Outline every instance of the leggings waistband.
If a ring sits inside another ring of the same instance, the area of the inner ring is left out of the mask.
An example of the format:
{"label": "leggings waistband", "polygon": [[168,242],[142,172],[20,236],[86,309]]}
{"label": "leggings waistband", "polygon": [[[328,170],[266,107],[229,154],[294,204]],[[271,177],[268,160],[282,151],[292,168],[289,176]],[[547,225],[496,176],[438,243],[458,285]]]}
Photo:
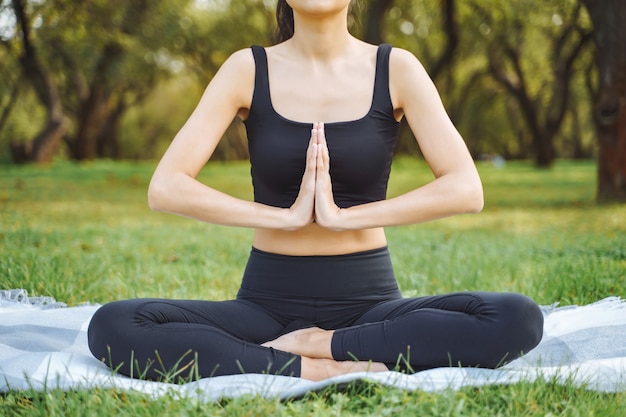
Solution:
{"label": "leggings waistband", "polygon": [[352,298],[371,295],[389,295],[399,293],[387,246],[377,249],[348,254],[334,255],[294,256],[265,252],[253,247],[245,269],[240,292],[248,293],[252,292],[296,297],[317,298]]}

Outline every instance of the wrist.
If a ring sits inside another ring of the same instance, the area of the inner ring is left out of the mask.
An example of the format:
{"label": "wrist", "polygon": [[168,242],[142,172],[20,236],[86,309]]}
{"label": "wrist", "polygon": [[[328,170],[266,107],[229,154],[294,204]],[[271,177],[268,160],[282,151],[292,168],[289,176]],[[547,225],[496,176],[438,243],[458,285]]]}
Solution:
{"label": "wrist", "polygon": [[312,222],[314,222],[313,214],[304,215],[295,210],[291,209],[281,209],[280,215],[280,223],[278,228],[284,230],[289,231],[293,231],[298,230],[306,226]]}
{"label": "wrist", "polygon": [[329,230],[338,232],[347,230],[351,229],[349,222],[349,216],[348,209],[343,209],[338,207],[331,213],[327,213],[321,216],[316,216],[316,222],[322,227]]}

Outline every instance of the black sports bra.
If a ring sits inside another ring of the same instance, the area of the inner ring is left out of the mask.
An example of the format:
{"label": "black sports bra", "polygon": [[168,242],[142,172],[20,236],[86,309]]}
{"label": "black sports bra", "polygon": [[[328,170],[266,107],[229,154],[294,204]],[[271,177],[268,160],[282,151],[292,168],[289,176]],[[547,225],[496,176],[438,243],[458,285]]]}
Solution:
{"label": "black sports bra", "polygon": [[[395,120],[389,90],[389,56],[392,46],[385,44],[378,47],[374,90],[370,111],[363,117],[353,121],[325,123],[325,132],[331,160],[330,172],[332,181],[335,203],[342,208],[385,199],[393,154],[396,145],[399,123]],[[269,87],[267,58],[265,50],[262,46],[252,46],[256,67],[254,92],[248,117],[245,122],[247,133],[255,201],[272,206],[287,208],[293,204],[298,194],[305,167],[305,160],[312,124],[288,120],[277,113],[272,105]]]}

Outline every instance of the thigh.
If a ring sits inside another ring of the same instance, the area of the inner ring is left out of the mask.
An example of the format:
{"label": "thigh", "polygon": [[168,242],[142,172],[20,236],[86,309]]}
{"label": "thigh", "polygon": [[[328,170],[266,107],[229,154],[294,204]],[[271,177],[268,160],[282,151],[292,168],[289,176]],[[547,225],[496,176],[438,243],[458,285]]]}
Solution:
{"label": "thigh", "polygon": [[158,325],[164,328],[186,324],[213,327],[244,341],[255,343],[261,343],[274,337],[282,331],[283,326],[261,308],[248,301],[242,300],[214,301],[191,300],[147,299],[117,301],[106,305],[97,311],[96,315],[106,317],[99,320],[122,326],[153,326]]}
{"label": "thigh", "polygon": [[357,325],[394,319],[420,310],[435,310],[441,312],[461,313],[470,315],[490,313],[489,312],[497,313],[500,295],[491,293],[473,292],[458,292],[448,294],[391,300],[380,303],[370,309],[360,317],[353,325]]}
{"label": "thigh", "polygon": [[399,354],[408,356],[413,370],[452,365],[496,367],[535,347],[542,338],[543,318],[540,308],[530,299],[522,295],[511,293],[463,292],[436,296],[412,298],[382,302],[365,313],[351,327],[340,329],[333,334],[332,349],[334,359],[346,360],[351,354],[362,360],[373,360],[386,363],[394,362]]}
{"label": "thigh", "polygon": [[273,338],[282,331],[283,326],[261,308],[253,303],[242,300],[212,301],[190,300],[177,301],[165,300],[147,302],[143,308],[144,315],[154,311],[166,313],[170,322],[191,323],[211,326],[219,329],[243,341],[254,343],[262,343]]}
{"label": "thigh", "polygon": [[259,343],[272,339],[280,333],[283,327],[261,309],[245,301],[230,301],[216,302],[189,300],[140,299],[114,302],[103,306],[94,314],[88,330],[88,342],[92,353],[111,367],[126,375],[141,375],[150,379],[160,379],[165,375],[174,375],[187,373],[194,378],[238,373],[243,371],[257,373],[262,372],[299,374],[299,359],[290,354],[261,347]]}

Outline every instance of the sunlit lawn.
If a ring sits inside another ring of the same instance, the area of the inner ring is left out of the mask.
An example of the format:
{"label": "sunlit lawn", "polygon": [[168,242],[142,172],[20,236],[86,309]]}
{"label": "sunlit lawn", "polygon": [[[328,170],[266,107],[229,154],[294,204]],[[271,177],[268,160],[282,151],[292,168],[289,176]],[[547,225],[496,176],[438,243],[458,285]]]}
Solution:
{"label": "sunlit lawn", "polygon": [[[250,248],[251,231],[210,225],[147,210],[145,193],[154,163],[111,162],[102,161],[88,164],[57,163],[48,167],[0,166],[0,288],[25,288],[33,295],[49,295],[73,305],[86,301],[101,303],[120,298],[147,296],[212,299],[233,298]],[[595,165],[590,162],[561,162],[549,171],[536,170],[526,163],[509,163],[500,170],[486,163],[479,165],[485,188],[486,209],[478,215],[466,215],[410,227],[390,228],[387,233],[399,283],[406,295],[431,294],[461,290],[519,291],[533,297],[541,304],[586,304],[611,295],[626,296],[626,205],[595,205]],[[330,389],[298,401],[282,402],[252,398],[225,401],[215,404],[196,404],[168,398],[153,400],[141,395],[99,391],[71,393],[12,393],[0,398],[0,413],[7,415],[242,415],[487,415],[623,415],[626,404],[625,394],[600,394],[579,388],[542,382],[429,394],[394,390],[369,384],[355,385],[343,390]],[[215,187],[246,199],[251,197],[248,163],[212,163],[202,172],[202,180]],[[432,176],[423,162],[405,158],[395,162],[389,194],[394,195],[428,181]]]}

